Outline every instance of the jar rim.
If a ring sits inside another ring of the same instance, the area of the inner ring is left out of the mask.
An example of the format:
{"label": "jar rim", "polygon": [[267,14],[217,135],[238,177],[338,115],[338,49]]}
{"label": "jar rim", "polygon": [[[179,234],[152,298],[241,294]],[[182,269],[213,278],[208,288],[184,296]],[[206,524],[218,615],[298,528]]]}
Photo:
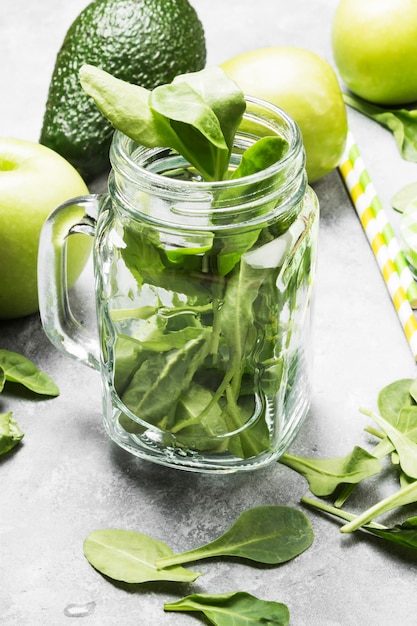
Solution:
{"label": "jar rim", "polygon": [[[195,191],[199,190],[218,189],[229,187],[232,182],[235,188],[257,182],[261,178],[271,176],[285,170],[301,151],[304,153],[301,132],[295,120],[283,109],[265,100],[251,96],[245,94],[245,99],[248,104],[271,113],[277,120],[264,117],[259,110],[252,111],[247,107],[242,119],[249,120],[263,120],[272,126],[276,126],[278,137],[278,120],[284,123],[280,129],[288,142],[288,149],[278,161],[255,173],[236,178],[210,181],[198,180],[193,181],[170,178],[170,185],[173,190],[185,190],[191,188]],[[113,168],[122,168],[123,175],[134,181],[138,180],[135,173],[146,173],[146,177],[149,183],[157,187],[166,183],[166,176],[149,170],[138,162],[132,156],[133,150],[138,148],[143,151],[169,149],[165,148],[146,148],[120,131],[115,130],[110,151],[110,158]],[[305,162],[305,154],[300,168],[304,168]],[[285,127],[286,133],[282,132]]]}

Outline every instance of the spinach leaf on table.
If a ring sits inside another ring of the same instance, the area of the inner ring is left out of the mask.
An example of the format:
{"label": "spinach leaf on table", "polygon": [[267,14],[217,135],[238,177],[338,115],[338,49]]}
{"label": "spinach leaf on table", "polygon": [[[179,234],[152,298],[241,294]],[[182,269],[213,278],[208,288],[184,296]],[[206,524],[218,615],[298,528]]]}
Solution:
{"label": "spinach leaf on table", "polygon": [[214,541],[193,550],[161,558],[156,561],[157,566],[163,568],[192,561],[221,556],[232,556],[247,559],[266,564],[277,564],[286,562],[305,551],[311,544],[313,540],[313,531],[307,517],[300,510],[287,506],[271,505],[252,508],[242,513],[230,529]]}
{"label": "spinach leaf on table", "polygon": [[2,349],[0,349],[0,369],[4,372],[1,379],[21,384],[37,394],[44,395],[55,396],[59,396],[59,389],[50,377],[45,373],[39,370],[33,362],[18,353]]}
{"label": "spinach leaf on table", "polygon": [[[395,448],[398,455],[400,464],[402,469],[406,475],[417,480],[417,444],[399,429],[386,420],[375,412],[362,409],[361,412],[371,417],[383,430]],[[409,414],[401,413],[403,415],[407,415]]]}
{"label": "spinach leaf on table", "polygon": [[291,468],[304,476],[308,481],[311,492],[317,496],[328,496],[332,494],[339,485],[348,483],[351,484],[356,484],[367,478],[376,474],[382,469],[381,461],[371,454],[359,446],[355,446],[352,452],[344,457],[320,459],[298,457],[285,453],[280,457],[279,462]]}
{"label": "spinach leaf on table", "polygon": [[176,566],[162,570],[158,569],[155,564],[156,559],[173,553],[167,545],[160,541],[138,532],[119,529],[103,529],[94,531],[84,540],[84,555],[92,566],[101,573],[113,579],[130,583],[141,583],[153,581],[164,581],[191,582],[197,579],[201,574]]}
{"label": "spinach leaf on table", "polygon": [[225,594],[192,594],[175,602],[165,603],[164,611],[201,611],[214,626],[248,626],[261,624],[275,626],[288,626],[290,618],[289,610],[285,604],[277,602],[261,600],[246,592],[239,591]]}
{"label": "spinach leaf on table", "polygon": [[412,517],[399,524],[397,524],[390,528],[380,528],[379,525],[365,524],[364,527],[367,531],[388,541],[410,548],[417,549],[417,517]]}
{"label": "spinach leaf on table", "polygon": [[413,379],[401,379],[385,386],[378,394],[378,408],[382,417],[383,417],[391,423],[395,425],[398,419],[399,414],[403,407],[417,404],[410,393],[413,383]]}
{"label": "spinach leaf on table", "polygon": [[0,414],[0,455],[7,453],[17,445],[25,435],[13,417],[12,413],[9,412],[4,414]]}
{"label": "spinach leaf on table", "polygon": [[392,132],[402,157],[406,160],[413,162],[417,162],[417,110],[399,109],[389,109],[368,102],[352,94],[343,93],[343,97],[346,104],[368,117],[372,119]]}

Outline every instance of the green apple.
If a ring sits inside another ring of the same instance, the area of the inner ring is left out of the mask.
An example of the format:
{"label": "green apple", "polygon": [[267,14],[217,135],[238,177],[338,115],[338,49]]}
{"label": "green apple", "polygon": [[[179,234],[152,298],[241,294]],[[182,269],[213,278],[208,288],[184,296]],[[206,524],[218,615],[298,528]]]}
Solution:
{"label": "green apple", "polygon": [[302,48],[282,46],[258,49],[240,54],[222,63],[221,67],[239,86],[245,94],[263,99],[284,109],[297,123],[301,130],[306,154],[306,168],[310,183],[317,181],[335,168],[338,164],[344,148],[347,132],[347,114],[340,87],[335,72],[328,62],[313,52]]}
{"label": "green apple", "polygon": [[[73,197],[87,194],[88,190],[83,180],[75,169],[63,158],[52,150],[37,143],[13,138],[0,138],[0,319],[10,319],[24,316],[38,311],[37,282],[37,260],[39,240],[41,228],[48,214],[61,203]],[[91,247],[91,238],[82,234],[71,237],[68,248],[68,280],[70,285],[74,283],[86,263]]]}
{"label": "green apple", "polygon": [[417,0],[341,0],[335,12],[332,28],[332,44],[335,63],[340,76],[346,85],[353,93],[366,100],[381,105],[395,105],[411,103],[417,100]]}

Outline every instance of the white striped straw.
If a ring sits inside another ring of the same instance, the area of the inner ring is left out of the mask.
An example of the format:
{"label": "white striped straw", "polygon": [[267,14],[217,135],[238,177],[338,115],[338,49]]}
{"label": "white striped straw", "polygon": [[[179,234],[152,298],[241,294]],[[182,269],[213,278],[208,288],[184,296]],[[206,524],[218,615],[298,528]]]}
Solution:
{"label": "white striped straw", "polygon": [[349,130],[347,143],[339,165],[339,170],[347,188],[354,206],[373,252],[390,295],[414,358],[417,362],[417,321],[414,315],[410,301],[417,306],[417,287],[396,240],[394,233],[391,227],[365,167],[360,152],[351,132]]}

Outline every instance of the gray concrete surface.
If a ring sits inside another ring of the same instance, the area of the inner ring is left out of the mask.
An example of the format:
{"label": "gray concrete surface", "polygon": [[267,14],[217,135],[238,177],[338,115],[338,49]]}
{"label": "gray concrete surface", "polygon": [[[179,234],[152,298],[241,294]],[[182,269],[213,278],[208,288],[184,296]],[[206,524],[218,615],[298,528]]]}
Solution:
{"label": "gray concrete surface", "polygon": [[[46,401],[8,391],[0,396],[0,411],[12,410],[26,434],[22,447],[0,461],[0,623],[9,626],[68,626],[73,622],[87,626],[176,626],[201,623],[196,616],[163,612],[163,603],[196,591],[218,593],[242,589],[261,598],[285,602],[291,611],[291,626],[415,626],[417,617],[415,556],[363,534],[342,536],[337,522],[306,509],[316,534],[313,546],[295,560],[278,568],[255,567],[231,560],[198,564],[204,575],[192,586],[152,584],[132,589],[109,582],[92,569],[83,556],[83,540],[93,529],[114,527],[137,530],[163,540],[176,550],[194,547],[218,536],[250,505],[285,504],[301,507],[299,499],[309,491],[303,478],[279,464],[249,475],[213,476],[185,473],[140,461],[119,450],[107,439],[101,424],[100,380],[96,373],[58,353],[46,339],[37,314],[28,318],[0,324],[0,346],[25,354],[53,376],[62,391],[59,398]],[[368,421],[358,412],[359,406],[375,407],[378,390],[396,379],[415,376],[415,365],[379,271],[337,171],[314,185],[321,204],[321,225],[314,322],[314,386],[311,411],[291,450],[294,454],[320,457],[343,456],[356,444],[368,445],[363,429]],[[34,3],[16,0],[0,7],[0,135],[38,140],[49,80],[57,51],[68,26],[86,4],[85,0],[44,0]],[[336,1],[193,0],[206,29],[209,63],[216,63],[242,51],[269,45],[287,44],[305,47],[318,53],[331,62],[330,29]],[[388,132],[351,111],[350,123],[375,184],[388,210],[391,196],[404,184],[416,180],[416,166],[402,161]],[[372,481],[351,500],[349,510],[358,511],[394,488],[385,482]],[[85,320],[91,318],[91,276],[88,269],[74,292],[75,306]],[[388,518],[393,523],[417,513],[415,506]]]}

